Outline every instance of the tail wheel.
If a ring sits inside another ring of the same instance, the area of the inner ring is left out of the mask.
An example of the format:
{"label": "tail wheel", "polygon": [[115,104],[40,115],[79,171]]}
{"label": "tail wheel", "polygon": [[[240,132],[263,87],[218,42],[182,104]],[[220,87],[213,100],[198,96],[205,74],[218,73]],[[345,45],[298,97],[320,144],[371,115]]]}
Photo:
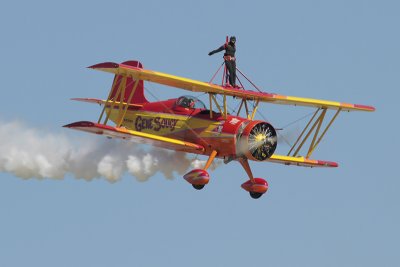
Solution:
{"label": "tail wheel", "polygon": [[200,190],[204,188],[205,185],[198,185],[192,184],[193,188],[197,189],[195,190]]}
{"label": "tail wheel", "polygon": [[263,195],[263,193],[253,192],[249,192],[250,196],[254,199],[258,199],[259,198]]}

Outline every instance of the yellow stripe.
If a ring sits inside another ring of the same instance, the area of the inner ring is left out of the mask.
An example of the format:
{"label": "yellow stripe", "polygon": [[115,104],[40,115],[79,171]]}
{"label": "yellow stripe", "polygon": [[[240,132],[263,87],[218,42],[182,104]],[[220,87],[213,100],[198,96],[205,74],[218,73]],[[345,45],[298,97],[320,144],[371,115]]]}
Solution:
{"label": "yellow stripe", "polygon": [[287,162],[293,162],[304,163],[304,157],[294,157],[279,155],[278,155],[275,154],[270,157],[271,160],[275,160]]}
{"label": "yellow stripe", "polygon": [[280,161],[283,163],[287,162],[288,163],[304,163],[308,164],[317,165],[317,162],[319,161],[307,159],[303,157],[295,157],[279,155],[278,155],[275,154],[270,157],[271,160]]}
{"label": "yellow stripe", "polygon": [[179,140],[171,138],[164,137],[146,133],[130,130],[123,128],[116,128],[117,131],[121,133],[130,134],[130,135],[142,137],[160,141],[173,144],[186,146],[196,148],[202,147],[201,146],[188,142],[186,142]]}

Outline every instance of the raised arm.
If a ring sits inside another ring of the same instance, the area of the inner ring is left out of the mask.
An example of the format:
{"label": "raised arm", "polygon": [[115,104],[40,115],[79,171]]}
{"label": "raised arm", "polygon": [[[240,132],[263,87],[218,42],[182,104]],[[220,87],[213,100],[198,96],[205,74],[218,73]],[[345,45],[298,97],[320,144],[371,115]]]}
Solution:
{"label": "raised arm", "polygon": [[208,53],[209,57],[210,56],[216,53],[223,51],[225,48],[225,44],[223,45],[217,49],[214,50]]}

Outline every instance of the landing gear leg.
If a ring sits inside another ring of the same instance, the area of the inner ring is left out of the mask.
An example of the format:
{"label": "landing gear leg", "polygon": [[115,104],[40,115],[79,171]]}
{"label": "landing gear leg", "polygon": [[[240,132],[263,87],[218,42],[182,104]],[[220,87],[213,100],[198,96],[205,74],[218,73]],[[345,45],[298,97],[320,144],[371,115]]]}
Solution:
{"label": "landing gear leg", "polygon": [[254,199],[257,199],[261,197],[268,189],[268,184],[264,179],[260,178],[254,178],[250,167],[247,158],[240,158],[239,161],[245,170],[248,175],[249,179],[248,181],[242,184],[242,188],[249,192],[250,196]]}
{"label": "landing gear leg", "polygon": [[245,170],[251,182],[254,183],[254,179],[251,169],[249,165],[248,160],[247,158],[239,158],[239,162],[240,162],[242,166]]}
{"label": "landing gear leg", "polygon": [[211,165],[217,154],[217,151],[213,150],[210,155],[203,169],[195,169],[191,171],[183,176],[195,189],[199,190],[203,189],[205,185],[209,182],[209,175],[207,171],[207,170]]}
{"label": "landing gear leg", "polygon": [[210,155],[210,156],[207,161],[203,169],[206,171],[210,166],[215,158],[217,154],[217,151],[215,150],[213,150]]}

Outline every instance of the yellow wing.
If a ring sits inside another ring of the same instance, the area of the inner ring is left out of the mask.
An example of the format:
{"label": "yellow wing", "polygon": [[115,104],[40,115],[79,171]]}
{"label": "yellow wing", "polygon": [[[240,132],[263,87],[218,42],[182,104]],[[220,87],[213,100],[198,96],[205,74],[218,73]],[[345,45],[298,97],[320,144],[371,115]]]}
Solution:
{"label": "yellow wing", "polygon": [[338,164],[335,162],[326,161],[309,159],[304,157],[297,157],[285,156],[274,154],[267,161],[275,163],[278,163],[288,165],[292,165],[308,167],[338,167]]}
{"label": "yellow wing", "polygon": [[[121,102],[117,101],[104,100],[92,98],[72,98],[71,100],[77,101],[90,103],[99,104],[100,106],[106,104],[106,103],[109,104],[120,105],[121,103]],[[134,107],[139,108],[144,106],[141,104],[134,104],[130,103],[122,102],[122,106]]]}
{"label": "yellow wing", "polygon": [[81,121],[62,126],[64,127],[87,132],[101,135],[105,135],[113,138],[128,139],[138,143],[148,144],[164,148],[187,152],[200,154],[204,151],[204,147],[200,145],[171,138],[159,136],[141,132],[130,130],[123,128],[119,128],[87,121]]}
{"label": "yellow wing", "polygon": [[127,65],[108,62],[91,66],[90,68],[103,71],[121,75],[126,75],[131,76],[135,79],[148,81],[165,85],[195,92],[203,92],[219,94],[230,96],[235,96],[239,98],[254,100],[276,104],[304,106],[314,107],[328,109],[340,109],[343,111],[373,111],[376,109],[370,106],[331,101],[282,95],[262,92],[257,92],[233,88],[224,87],[214,84],[199,81],[163,73],[134,67]]}

